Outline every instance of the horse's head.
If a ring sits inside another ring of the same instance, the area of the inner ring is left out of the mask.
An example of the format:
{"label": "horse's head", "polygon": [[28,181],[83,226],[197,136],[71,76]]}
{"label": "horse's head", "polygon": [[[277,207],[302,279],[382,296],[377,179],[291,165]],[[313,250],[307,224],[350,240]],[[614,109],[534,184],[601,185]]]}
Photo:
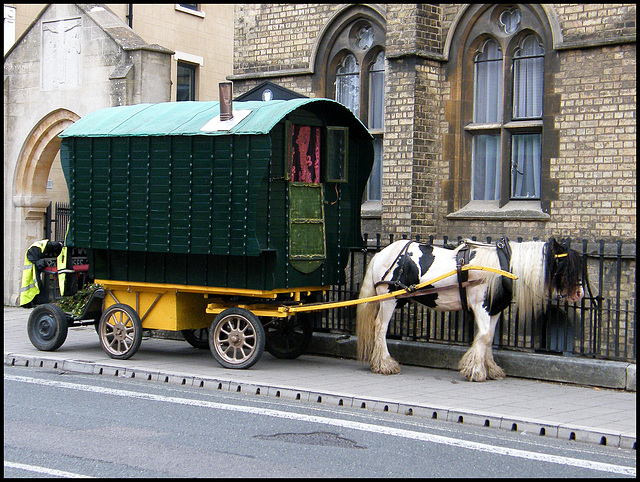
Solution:
{"label": "horse's head", "polygon": [[584,269],[582,256],[576,251],[568,248],[562,244],[557,242],[555,238],[551,237],[545,245],[546,283],[549,288],[550,292],[555,292],[562,297],[566,296],[569,303],[574,303],[580,301],[584,295],[583,282],[583,277]]}

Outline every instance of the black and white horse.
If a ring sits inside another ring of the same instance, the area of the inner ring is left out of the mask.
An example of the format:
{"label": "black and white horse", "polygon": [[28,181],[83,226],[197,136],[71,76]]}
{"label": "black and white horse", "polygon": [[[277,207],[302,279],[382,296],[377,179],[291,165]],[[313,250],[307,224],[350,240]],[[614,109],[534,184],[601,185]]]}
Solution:
{"label": "black and white horse", "polygon": [[[505,238],[495,245],[465,241],[453,250],[405,240],[394,242],[375,255],[370,262],[365,275],[359,297],[366,298],[432,280],[463,265],[502,269],[518,276],[515,281],[494,272],[470,269],[433,283],[415,293],[413,299],[433,309],[441,311],[456,311],[468,308],[473,312],[477,329],[473,344],[460,361],[459,368],[463,376],[472,382],[505,377],[504,371],[494,362],[491,347],[497,322],[501,312],[514,300],[516,309],[523,315],[536,315],[543,310],[546,299],[555,296],[565,296],[570,303],[579,301],[585,294],[582,287],[583,263],[580,253],[562,246],[552,237],[546,242],[534,241],[509,244]],[[359,360],[370,362],[372,372],[384,374],[400,373],[400,366],[389,354],[386,342],[387,329],[395,308],[407,302],[406,299],[389,298],[381,301],[366,302],[357,306],[356,330]]]}

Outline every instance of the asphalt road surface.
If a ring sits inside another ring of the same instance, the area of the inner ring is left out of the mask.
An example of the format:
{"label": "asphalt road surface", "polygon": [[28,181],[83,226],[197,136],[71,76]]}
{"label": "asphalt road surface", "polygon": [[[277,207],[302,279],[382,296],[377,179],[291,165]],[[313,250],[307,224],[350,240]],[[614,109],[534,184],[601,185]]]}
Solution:
{"label": "asphalt road surface", "polygon": [[342,407],[329,408],[311,403],[124,378],[75,374],[43,369],[4,366],[4,477],[386,477],[615,477],[636,475],[636,451],[545,438],[497,430]]}

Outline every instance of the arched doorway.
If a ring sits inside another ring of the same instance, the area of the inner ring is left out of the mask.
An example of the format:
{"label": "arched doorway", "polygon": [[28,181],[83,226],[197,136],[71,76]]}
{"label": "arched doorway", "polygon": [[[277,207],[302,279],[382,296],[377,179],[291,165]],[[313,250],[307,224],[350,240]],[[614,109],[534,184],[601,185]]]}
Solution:
{"label": "arched doorway", "polygon": [[[17,159],[13,189],[13,220],[14,232],[10,237],[9,258],[11,282],[10,303],[15,304],[19,293],[22,263],[25,251],[31,243],[42,238],[44,230],[44,213],[52,198],[51,193],[47,191],[47,182],[60,148],[60,133],[81,117],[69,110],[61,108],[55,110],[43,117],[29,133]],[[58,186],[61,182],[60,173],[58,173]],[[5,303],[7,294],[5,290]]]}

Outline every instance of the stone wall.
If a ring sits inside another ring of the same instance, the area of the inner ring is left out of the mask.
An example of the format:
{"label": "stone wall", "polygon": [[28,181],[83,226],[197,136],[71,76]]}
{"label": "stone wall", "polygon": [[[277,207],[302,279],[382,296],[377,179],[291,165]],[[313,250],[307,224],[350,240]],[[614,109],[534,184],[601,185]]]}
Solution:
{"label": "stone wall", "polygon": [[[312,67],[314,47],[322,30],[328,22],[345,5],[333,4],[237,4],[235,15],[234,68],[234,75],[275,73],[279,71],[308,69]],[[248,90],[243,87],[237,94]],[[288,88],[294,87],[283,85]]]}
{"label": "stone wall", "polygon": [[636,235],[636,58],[635,45],[627,44],[583,50],[566,50],[560,56],[561,69],[556,75],[556,87],[561,97],[561,113],[555,119],[560,132],[560,156],[552,161],[552,173],[559,181],[559,200],[554,203],[549,228],[571,233],[575,237],[582,237],[632,240]]}

